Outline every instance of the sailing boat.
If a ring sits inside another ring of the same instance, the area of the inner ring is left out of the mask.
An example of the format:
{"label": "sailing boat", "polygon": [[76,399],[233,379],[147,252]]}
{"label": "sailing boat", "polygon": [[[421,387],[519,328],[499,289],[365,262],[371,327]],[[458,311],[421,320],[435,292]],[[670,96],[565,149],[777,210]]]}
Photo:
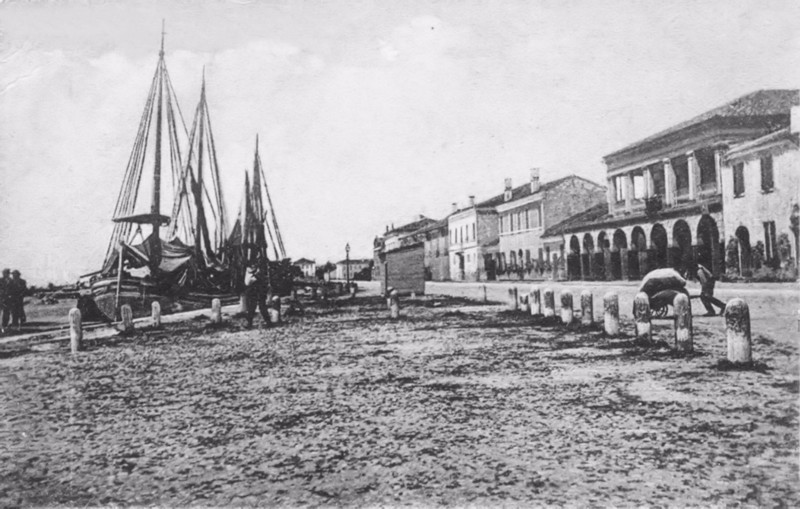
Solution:
{"label": "sailing boat", "polygon": [[[193,302],[207,306],[212,296],[232,297],[233,283],[227,257],[227,221],[215,148],[206,98],[205,76],[188,143],[188,154],[184,162],[181,152],[181,138],[187,138],[187,131],[164,59],[164,31],[157,65],[113,215],[114,228],[101,270],[90,275],[91,298],[79,301],[85,312],[110,320],[116,319],[123,304],[131,305],[135,316],[149,313],[152,302],[158,301],[165,311],[180,309]],[[171,216],[163,215],[161,203],[162,192],[171,183],[173,199]],[[140,188],[143,182],[150,185],[150,203],[147,212],[140,211],[143,197]],[[144,171],[152,166],[152,180],[143,179]],[[165,166],[169,166],[171,179],[162,179]],[[164,227],[168,227],[165,239],[160,236]],[[154,148],[149,146],[154,137]],[[167,135],[165,149],[164,131]]]}
{"label": "sailing boat", "polygon": [[[284,295],[290,293],[293,283],[293,275],[291,262],[286,256],[285,250],[259,153],[258,135],[256,142],[251,184],[250,175],[245,171],[243,198],[238,215],[229,238],[232,266],[238,289],[243,285],[245,267],[261,263],[266,264],[270,290],[273,294]],[[269,251],[272,246],[272,259]]]}

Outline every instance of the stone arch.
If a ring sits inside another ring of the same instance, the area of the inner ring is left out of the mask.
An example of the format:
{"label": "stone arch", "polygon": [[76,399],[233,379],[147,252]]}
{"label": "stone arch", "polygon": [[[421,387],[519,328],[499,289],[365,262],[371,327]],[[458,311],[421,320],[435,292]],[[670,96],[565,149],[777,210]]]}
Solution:
{"label": "stone arch", "polygon": [[696,262],[703,265],[717,275],[721,272],[719,231],[716,221],[710,215],[704,214],[698,222],[696,238],[697,240],[697,249]]}
{"label": "stone arch", "polygon": [[602,250],[610,249],[610,243],[607,235],[605,231],[598,232],[597,243],[597,247]]}
{"label": "stone arch", "polygon": [[627,241],[627,237],[623,229],[618,229],[614,232],[612,240],[613,240],[612,245],[614,250],[618,251],[621,249],[627,249],[628,245]]}
{"label": "stone arch", "polygon": [[594,250],[594,240],[591,234],[590,233],[586,233],[583,238],[583,248],[585,253],[592,253]]}
{"label": "stone arch", "polygon": [[631,236],[631,250],[637,250],[641,251],[647,249],[647,237],[644,231],[639,225],[633,228]]}
{"label": "stone arch", "polygon": [[751,250],[749,230],[744,226],[739,226],[735,232],[735,236],[738,246],[737,252],[739,265],[739,274],[744,276],[744,272],[751,270],[752,265],[751,260]]}
{"label": "stone arch", "polygon": [[579,254],[580,252],[580,243],[577,236],[576,235],[572,235],[570,241],[570,253],[573,254]]}
{"label": "stone arch", "polygon": [[693,262],[692,249],[692,234],[691,229],[686,221],[681,219],[676,221],[673,227],[673,251],[672,255],[673,263],[673,267],[682,272],[689,269]]}
{"label": "stone arch", "polygon": [[569,280],[577,280],[581,278],[581,248],[579,238],[575,235],[571,235],[569,246],[569,251],[567,255],[567,272]]}
{"label": "stone arch", "polygon": [[650,234],[650,241],[653,251],[653,261],[657,269],[658,268],[668,267],[668,239],[667,232],[663,225],[659,223],[653,225]]}

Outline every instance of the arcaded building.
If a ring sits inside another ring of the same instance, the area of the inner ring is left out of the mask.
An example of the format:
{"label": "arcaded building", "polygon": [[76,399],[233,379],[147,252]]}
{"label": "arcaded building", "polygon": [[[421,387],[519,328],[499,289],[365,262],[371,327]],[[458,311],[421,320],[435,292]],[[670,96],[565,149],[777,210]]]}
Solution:
{"label": "arcaded building", "polygon": [[604,157],[607,170],[607,213],[566,225],[550,234],[563,237],[566,253],[566,269],[570,279],[637,279],[652,269],[669,266],[681,269],[701,262],[719,276],[724,271],[726,219],[723,212],[725,184],[722,175],[727,153],[732,146],[761,138],[788,126],[792,107],[800,102],[797,90],[763,90],[751,93],[627,146]]}

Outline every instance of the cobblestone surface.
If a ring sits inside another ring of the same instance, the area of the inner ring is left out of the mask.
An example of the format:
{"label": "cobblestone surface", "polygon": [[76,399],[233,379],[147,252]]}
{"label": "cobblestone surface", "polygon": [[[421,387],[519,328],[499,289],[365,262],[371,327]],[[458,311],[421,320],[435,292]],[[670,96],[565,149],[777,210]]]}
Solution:
{"label": "cobblestone surface", "polygon": [[[533,324],[531,317],[451,299],[426,299],[404,304],[401,321],[390,322],[381,299],[363,298],[352,304],[313,310],[275,330],[245,330],[237,318],[213,330],[202,319],[97,344],[74,360],[64,349],[0,359],[0,382],[4,392],[0,452],[0,505],[346,505],[737,505],[798,507],[798,340],[794,337],[776,338],[755,334],[754,358],[767,364],[759,371],[723,371],[716,364],[725,354],[725,338],[718,325],[697,325],[694,356],[679,357],[666,348],[637,346],[628,338],[609,340],[593,329]],[[668,321],[655,322],[655,337],[670,338]]]}

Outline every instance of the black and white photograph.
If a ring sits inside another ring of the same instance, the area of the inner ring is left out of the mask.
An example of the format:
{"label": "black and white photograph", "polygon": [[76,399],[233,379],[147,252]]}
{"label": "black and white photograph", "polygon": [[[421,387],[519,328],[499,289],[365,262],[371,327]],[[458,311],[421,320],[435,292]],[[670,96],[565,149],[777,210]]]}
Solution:
{"label": "black and white photograph", "polygon": [[0,507],[553,507],[800,507],[800,1],[787,0],[0,0]]}

